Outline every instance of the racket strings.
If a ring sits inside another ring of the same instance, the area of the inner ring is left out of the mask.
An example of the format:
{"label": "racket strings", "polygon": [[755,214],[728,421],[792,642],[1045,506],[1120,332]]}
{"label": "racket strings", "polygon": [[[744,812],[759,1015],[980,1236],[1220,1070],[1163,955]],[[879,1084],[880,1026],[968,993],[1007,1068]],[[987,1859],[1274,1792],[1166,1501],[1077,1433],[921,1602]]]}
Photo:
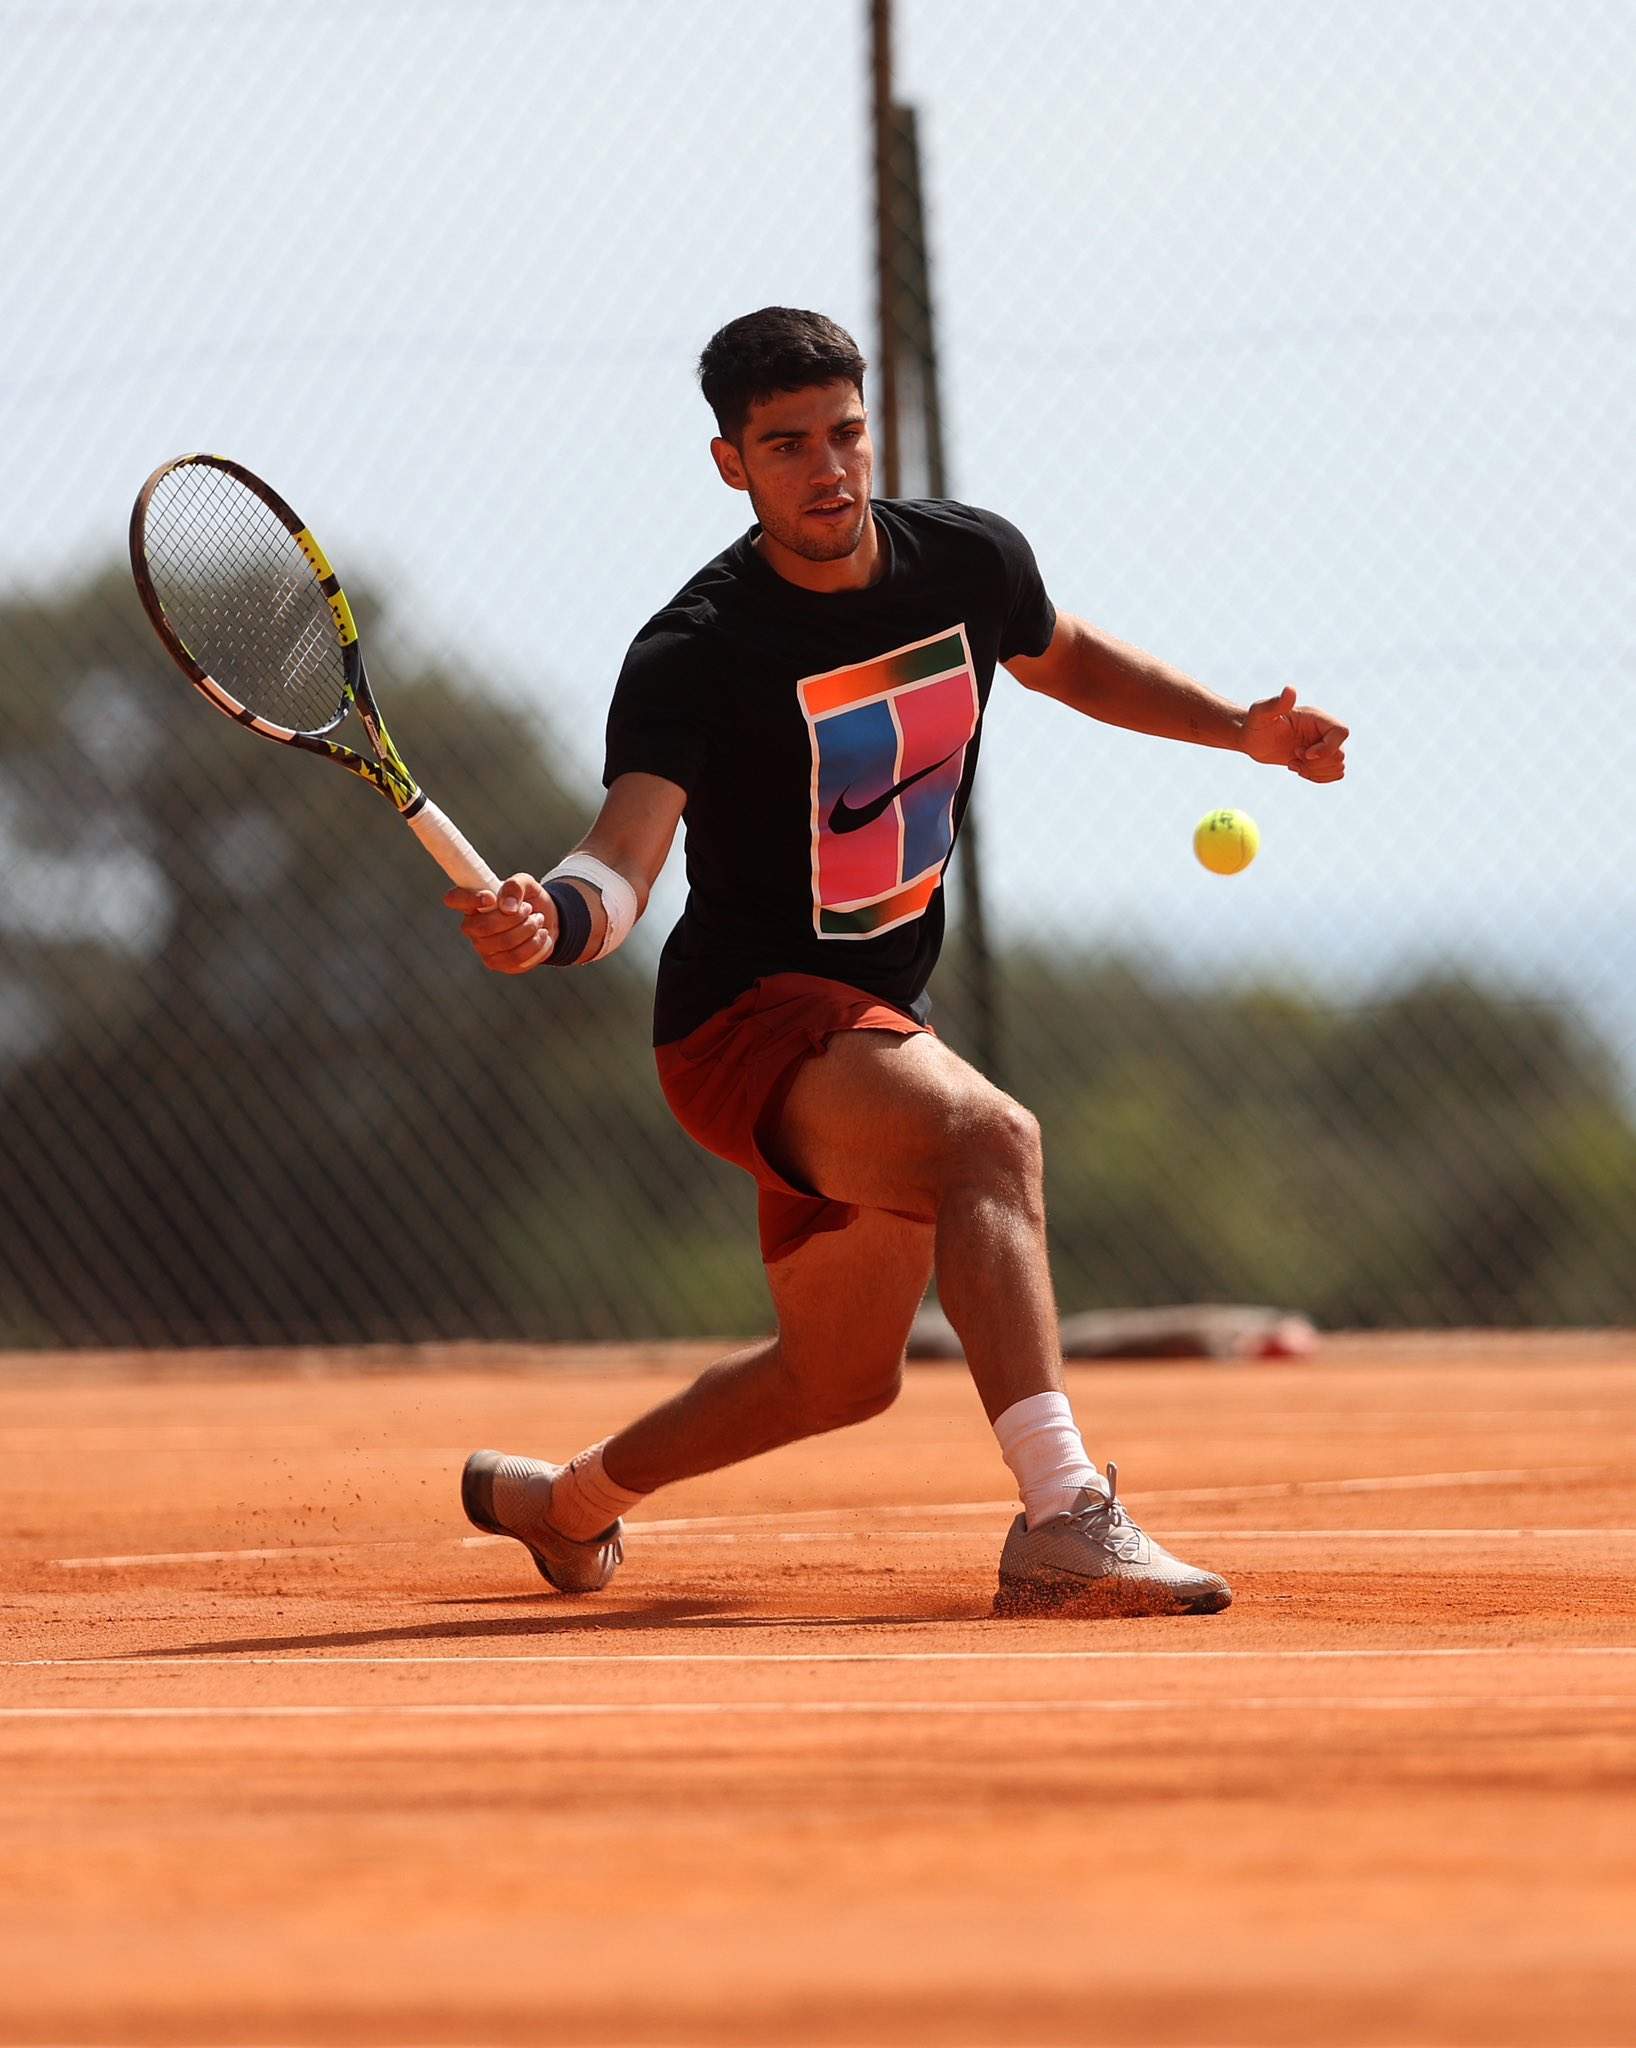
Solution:
{"label": "racket strings", "polygon": [[237,478],[209,464],[189,463],[169,471],[154,489],[144,521],[143,549],[151,582],[167,619],[193,660],[249,712],[291,730],[318,734],[337,723],[347,707],[346,670],[339,630],[311,565],[278,515]]}

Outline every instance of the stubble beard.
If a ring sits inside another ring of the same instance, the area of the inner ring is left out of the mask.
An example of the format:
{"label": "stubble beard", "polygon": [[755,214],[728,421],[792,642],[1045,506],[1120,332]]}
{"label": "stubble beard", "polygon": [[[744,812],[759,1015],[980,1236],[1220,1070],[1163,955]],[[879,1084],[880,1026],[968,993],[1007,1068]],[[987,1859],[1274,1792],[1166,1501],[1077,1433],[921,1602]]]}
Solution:
{"label": "stubble beard", "polygon": [[799,517],[787,525],[781,520],[774,521],[761,513],[762,528],[782,547],[802,559],[813,562],[827,562],[845,559],[858,550],[867,529],[870,505],[866,498],[855,510],[856,519],[828,532],[807,528]]}

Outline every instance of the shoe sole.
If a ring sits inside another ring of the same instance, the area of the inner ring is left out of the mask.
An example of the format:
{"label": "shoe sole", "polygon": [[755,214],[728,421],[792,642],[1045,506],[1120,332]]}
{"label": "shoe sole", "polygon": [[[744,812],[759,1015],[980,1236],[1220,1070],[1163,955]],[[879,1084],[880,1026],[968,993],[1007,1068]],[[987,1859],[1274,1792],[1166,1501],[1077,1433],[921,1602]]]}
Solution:
{"label": "shoe sole", "polygon": [[492,1502],[494,1453],[481,1451],[470,1455],[464,1465],[461,1483],[462,1507],[469,1521],[478,1528],[488,1533],[509,1534],[495,1521]]}
{"label": "shoe sole", "polygon": [[552,1575],[544,1558],[527,1540],[499,1522],[493,1510],[493,1491],[494,1469],[501,1454],[490,1451],[480,1451],[469,1455],[462,1472],[461,1491],[462,1506],[469,1521],[484,1532],[509,1538],[522,1544],[533,1560],[541,1576],[558,1591],[564,1590]]}
{"label": "shoe sole", "polygon": [[504,1454],[494,1451],[478,1451],[469,1456],[462,1471],[461,1504],[469,1521],[480,1530],[516,1541],[527,1550],[542,1578],[563,1596],[577,1598],[602,1590],[622,1560],[622,1550],[616,1545],[621,1525],[617,1522],[595,1539],[599,1544],[614,1540],[617,1548],[613,1564],[599,1584],[591,1587],[566,1584],[553,1573],[550,1558],[518,1532],[500,1522],[493,1507],[494,1471]]}
{"label": "shoe sole", "polygon": [[1159,1583],[1111,1576],[1101,1580],[1001,1580],[990,1611],[995,1618],[1121,1619],[1216,1613],[1232,1605],[1232,1591],[1225,1584],[1205,1585],[1192,1594]]}

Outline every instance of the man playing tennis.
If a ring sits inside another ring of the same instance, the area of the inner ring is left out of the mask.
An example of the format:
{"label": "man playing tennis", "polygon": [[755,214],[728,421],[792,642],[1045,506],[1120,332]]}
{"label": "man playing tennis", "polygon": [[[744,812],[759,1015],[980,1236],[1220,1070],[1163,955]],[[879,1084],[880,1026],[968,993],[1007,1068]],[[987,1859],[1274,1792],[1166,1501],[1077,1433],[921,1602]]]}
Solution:
{"label": "man playing tennis", "polygon": [[523,1541],[548,1581],[566,1593],[601,1589],[621,1562],[622,1516],[658,1488],[881,1413],[898,1393],[907,1337],[932,1273],[1022,1501],[1000,1560],[995,1612],[1097,1616],[1218,1611],[1232,1599],[1223,1579],[1175,1559],[1134,1525],[1084,1448],[1066,1396],[1046,1246],[1040,1132],[1033,1117],[932,1035],[925,992],[945,929],[942,881],[970,794],[994,668],[1090,717],[1141,732],[1237,751],[1321,783],[1342,777],[1347,728],[1285,693],[1244,710],[1051,604],[1024,536],[997,515],[952,502],[873,501],[863,359],[850,336],[820,314],[771,307],[728,324],[705,347],[699,377],[719,430],[710,449],[724,482],[748,494],[757,524],[689,581],[632,642],[611,703],[601,813],[576,852],[542,880],[517,873],[495,894],[455,888],[446,898],[486,968],[511,975],[605,958],[640,916],[685,815],[688,901],[658,966],[655,1052],[668,1104],[697,1142],[752,1174],[777,1334],[713,1365],[691,1386],[564,1466],[483,1450],[466,1462],[462,1501],[476,1526]]}

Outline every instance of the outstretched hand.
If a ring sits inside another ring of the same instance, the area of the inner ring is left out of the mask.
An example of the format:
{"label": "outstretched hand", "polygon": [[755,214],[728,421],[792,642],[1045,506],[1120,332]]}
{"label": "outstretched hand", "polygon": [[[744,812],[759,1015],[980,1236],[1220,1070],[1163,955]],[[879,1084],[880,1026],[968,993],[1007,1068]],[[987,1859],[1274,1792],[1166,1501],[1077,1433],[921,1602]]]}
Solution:
{"label": "outstretched hand", "polygon": [[498,895],[489,889],[451,888],[444,897],[445,906],[461,914],[462,929],[484,966],[494,972],[521,975],[547,959],[555,946],[558,930],[556,908],[536,877],[517,873],[500,884]]}
{"label": "outstretched hand", "polygon": [[1329,783],[1343,778],[1345,771],[1344,747],[1350,729],[1320,710],[1297,704],[1294,688],[1286,687],[1279,697],[1255,702],[1245,715],[1242,742],[1244,751],[1253,759],[1264,764],[1285,766],[1306,780]]}

